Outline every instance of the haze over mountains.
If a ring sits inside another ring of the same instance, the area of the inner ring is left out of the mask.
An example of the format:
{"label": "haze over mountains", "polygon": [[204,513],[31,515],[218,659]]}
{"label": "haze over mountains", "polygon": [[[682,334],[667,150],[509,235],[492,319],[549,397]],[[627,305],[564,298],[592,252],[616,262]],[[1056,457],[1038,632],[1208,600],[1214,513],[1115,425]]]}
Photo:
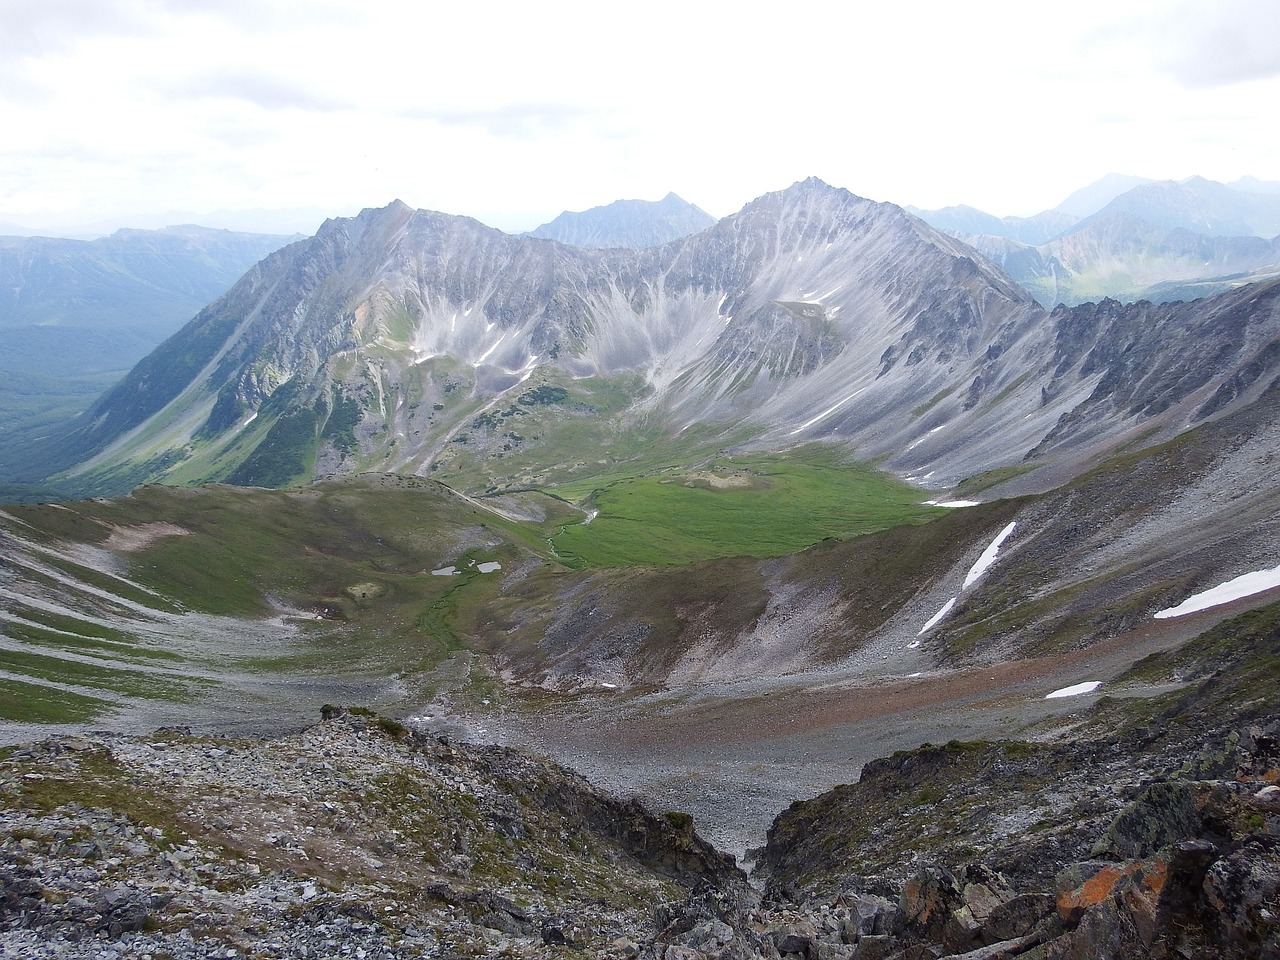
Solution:
{"label": "haze over mountains", "polygon": [[997,218],[966,206],[914,212],[932,224],[965,241],[996,262],[1046,306],[1078,303],[1110,297],[1125,300],[1149,299],[1158,302],[1192,299],[1280,275],[1280,198],[1276,184],[1246,178],[1227,186],[1195,176],[1183,182],[1157,181],[1113,175],[1073,194],[1058,207],[1030,218]]}
{"label": "haze over mountains", "polygon": [[298,237],[237,233],[194,226],[178,226],[156,231],[122,229],[105,238],[90,241],[33,237],[0,237],[0,334],[6,346],[0,357],[0,433],[7,434],[6,445],[15,445],[76,414],[209,301],[224,293],[247,269],[269,253]]}

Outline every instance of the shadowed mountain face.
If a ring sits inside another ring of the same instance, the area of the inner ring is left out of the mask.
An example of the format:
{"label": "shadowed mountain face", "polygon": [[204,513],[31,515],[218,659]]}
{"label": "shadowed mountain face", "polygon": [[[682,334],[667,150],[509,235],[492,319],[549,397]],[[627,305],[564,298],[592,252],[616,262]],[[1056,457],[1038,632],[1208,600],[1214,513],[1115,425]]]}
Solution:
{"label": "shadowed mountain face", "polygon": [[230,288],[254,263],[295,238],[182,226],[156,230],[120,230],[108,237],[92,241],[30,237],[0,237],[0,397],[0,479],[7,479],[6,460],[31,475],[36,465],[25,460],[35,439],[57,432],[204,305]]}

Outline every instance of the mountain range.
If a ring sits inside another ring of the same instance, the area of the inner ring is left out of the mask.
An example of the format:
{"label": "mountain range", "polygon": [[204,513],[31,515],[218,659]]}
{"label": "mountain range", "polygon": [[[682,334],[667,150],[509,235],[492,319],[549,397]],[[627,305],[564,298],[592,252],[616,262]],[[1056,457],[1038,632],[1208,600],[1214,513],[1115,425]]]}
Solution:
{"label": "mountain range", "polygon": [[914,212],[933,225],[965,241],[999,265],[1046,306],[1079,303],[1111,297],[1127,301],[1147,299],[1157,302],[1193,299],[1280,275],[1280,197],[1274,184],[1247,178],[1228,186],[1195,176],[1184,181],[1153,181],[1113,175],[1075,193],[1055,209],[1027,218],[998,218],[967,206]]}
{"label": "mountain range", "polygon": [[[317,923],[370,949],[540,956],[550,947],[698,960],[765,957],[1262,956],[1280,944],[1269,906],[1280,891],[1280,694],[1280,486],[1280,279],[1188,301],[1043,306],[988,257],[907,212],[810,179],[762,197],[703,230],[638,250],[507,235],[470,219],[393,204],[339,220],[265,257],[76,419],[8,460],[7,476],[57,484],[84,499],[0,509],[0,734],[26,745],[0,755],[0,814],[13,841],[0,844],[7,945],[129,932],[148,953],[270,941],[321,950]],[[552,765],[460,739],[533,748],[668,815],[610,802]],[[759,891],[698,836],[758,869]],[[325,783],[323,803],[298,783]]]}
{"label": "mountain range", "polygon": [[[395,205],[326,223],[315,238],[272,254],[134,370],[34,458],[33,466],[85,492],[121,492],[141,482],[220,480],[269,486],[373,468],[436,476],[475,491],[579,479],[675,446],[712,452],[728,445],[777,450],[808,440],[832,441],[901,473],[944,488],[986,471],[1019,466],[1025,490],[1052,465],[1087,462],[1138,431],[1163,439],[1231,406],[1271,369],[1267,345],[1274,336],[1273,288],[1189,305],[1088,305],[1049,314],[985,258],[901,211],[810,180],[758,200],[703,232],[644,251],[593,250],[506,235],[474,221]],[[1197,340],[1210,328],[1223,347],[1207,355]],[[601,455],[588,463],[571,447],[589,440]]]}
{"label": "mountain range", "polygon": [[127,229],[93,241],[35,237],[0,237],[0,333],[6,346],[0,360],[0,444],[19,446],[79,412],[203,306],[226,291],[244,272],[266,255],[298,237],[237,233],[194,226],[180,226],[155,231]]}

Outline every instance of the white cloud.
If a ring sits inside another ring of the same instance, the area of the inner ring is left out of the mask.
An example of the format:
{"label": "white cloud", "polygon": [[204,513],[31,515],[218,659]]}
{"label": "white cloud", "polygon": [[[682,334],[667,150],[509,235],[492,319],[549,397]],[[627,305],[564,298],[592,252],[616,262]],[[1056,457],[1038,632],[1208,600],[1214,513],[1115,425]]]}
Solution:
{"label": "white cloud", "polygon": [[82,212],[96,220],[146,210],[308,206],[342,212],[392,200],[472,215],[507,229],[526,229],[564,209],[581,209],[622,197],[659,198],[671,189],[718,215],[811,174],[875,199],[929,207],[964,202],[998,213],[1034,213],[1113,169],[1155,177],[1280,178],[1280,143],[1270,118],[1279,88],[1266,55],[1237,57],[1234,68],[1256,79],[1225,89],[1195,65],[1244,36],[1210,28],[1267,16],[1266,4],[1234,3],[1202,29],[1177,26],[1190,6],[1153,0],[1127,6],[1083,0],[1069,11],[1001,1],[978,6],[926,1],[880,9],[798,2],[781,9],[655,1],[638,9],[586,3],[455,5],[339,2],[139,0],[113,3],[50,1],[17,5],[0,45],[0,124],[11,133],[0,146],[0,221]]}

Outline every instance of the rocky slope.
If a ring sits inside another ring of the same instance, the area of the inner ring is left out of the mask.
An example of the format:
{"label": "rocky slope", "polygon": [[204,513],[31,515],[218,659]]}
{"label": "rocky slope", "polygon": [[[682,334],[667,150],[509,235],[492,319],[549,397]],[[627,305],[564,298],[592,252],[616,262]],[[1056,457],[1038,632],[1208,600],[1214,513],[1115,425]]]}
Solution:
{"label": "rocky slope", "polygon": [[731,861],[696,838],[686,815],[655,816],[635,803],[613,800],[555,765],[509,749],[472,747],[412,733],[396,722],[332,708],[325,723],[277,741],[196,738],[171,729],[140,738],[87,736],[45,742],[8,751],[0,763],[0,929],[0,947],[7,956],[52,957],[114,955],[128,957],[472,956],[635,955],[638,943],[651,938],[654,907],[709,890],[735,906],[750,902],[745,879]]}
{"label": "rocky slope", "polygon": [[1152,699],[1104,701],[1081,716],[1046,726],[1035,741],[928,745],[868,764],[858,782],[793,805],[778,818],[757,858],[761,892],[693,833],[688,817],[611,799],[555,766],[508,749],[475,747],[421,734],[362,710],[325,709],[326,722],[280,740],[201,738],[170,729],[139,737],[84,735],[10,749],[0,760],[0,944],[9,954],[33,957],[518,956],[645,957],[660,960],[1007,958],[1270,957],[1280,948],[1280,722],[1275,714],[1280,607],[1274,606],[1206,633],[1170,660],[1160,656],[1135,667],[1132,680],[1174,669],[1180,688]]}

